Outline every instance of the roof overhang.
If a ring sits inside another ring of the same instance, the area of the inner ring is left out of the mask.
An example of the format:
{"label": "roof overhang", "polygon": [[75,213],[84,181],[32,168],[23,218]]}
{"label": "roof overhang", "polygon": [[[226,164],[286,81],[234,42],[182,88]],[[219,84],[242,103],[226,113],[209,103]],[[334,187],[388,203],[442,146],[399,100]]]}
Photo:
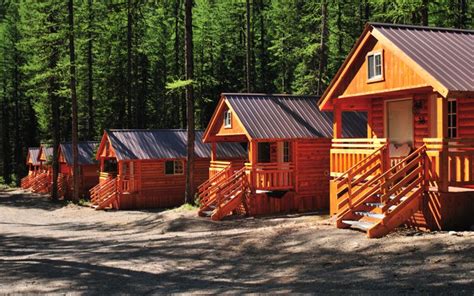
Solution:
{"label": "roof overhang", "polygon": [[343,81],[348,72],[348,71],[364,48],[371,36],[375,38],[379,42],[388,48],[396,55],[411,67],[424,78],[427,83],[428,84],[415,87],[416,89],[421,88],[431,88],[446,98],[455,97],[473,97],[473,92],[463,92],[451,91],[411,58],[378,30],[368,22],[365,27],[361,35],[353,47],[345,60],[328,86],[318,102],[319,110],[326,111],[333,110],[334,104],[333,100],[340,98],[334,94]]}
{"label": "roof overhang", "polygon": [[[230,103],[226,100],[225,95],[221,95],[219,102],[204,133],[203,136],[203,143],[220,142],[243,142],[252,140],[250,136],[238,115],[232,107]],[[226,107],[232,112],[232,116],[235,118],[238,123],[244,130],[245,135],[214,135],[213,132],[220,124],[219,117],[220,119],[220,114],[224,111]]]}

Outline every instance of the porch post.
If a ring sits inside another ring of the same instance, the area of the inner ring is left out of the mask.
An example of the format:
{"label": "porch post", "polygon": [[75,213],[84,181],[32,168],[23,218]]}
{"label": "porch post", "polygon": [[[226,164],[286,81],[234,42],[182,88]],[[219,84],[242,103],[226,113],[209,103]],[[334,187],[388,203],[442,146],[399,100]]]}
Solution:
{"label": "porch post", "polygon": [[448,144],[447,140],[448,136],[448,100],[440,96],[437,98],[439,105],[437,109],[439,113],[438,128],[438,134],[442,141],[442,146],[440,154],[440,179],[439,190],[442,192],[448,192],[449,183],[448,176],[449,178],[448,169],[449,164],[448,161]]}
{"label": "porch post", "polygon": [[341,107],[337,104],[336,103],[334,107],[333,124],[333,137],[334,139],[341,138],[342,136],[342,112]]}
{"label": "porch post", "polygon": [[215,161],[217,157],[217,151],[216,142],[212,142],[211,145],[211,162]]}
{"label": "porch post", "polygon": [[257,153],[258,147],[257,143],[253,140],[250,141],[249,157],[249,161],[251,166],[250,177],[250,183],[251,191],[252,195],[255,195],[256,191],[256,173]]}

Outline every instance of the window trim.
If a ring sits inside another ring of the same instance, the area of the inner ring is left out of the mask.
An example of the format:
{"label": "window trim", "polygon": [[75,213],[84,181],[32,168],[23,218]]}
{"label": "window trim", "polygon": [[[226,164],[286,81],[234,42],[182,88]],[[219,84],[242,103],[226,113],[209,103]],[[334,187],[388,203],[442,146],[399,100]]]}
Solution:
{"label": "window trim", "polygon": [[[447,123],[447,136],[449,139],[453,139],[458,138],[459,122],[458,123],[459,118],[458,113],[459,115],[459,107],[458,100],[455,98],[449,98],[447,104],[448,102],[448,106],[447,111],[448,112],[447,117],[448,122]],[[449,112],[449,104],[452,103],[453,101],[456,107],[456,112]],[[454,126],[450,126],[451,118],[449,117],[453,115],[456,116],[456,120],[454,122],[455,125]],[[455,135],[454,137],[450,135],[450,130],[454,130],[455,131]]]}
{"label": "window trim", "polygon": [[[366,60],[367,78],[367,83],[370,83],[384,81],[384,53],[383,49],[379,50],[368,52],[366,56]],[[375,56],[380,56],[381,73],[380,75],[376,75],[372,77],[369,77],[369,59],[370,55],[374,57],[374,75],[375,73]]]}
{"label": "window trim", "polygon": [[283,162],[286,163],[290,163],[291,161],[291,142],[286,141],[284,142],[283,143]]}
{"label": "window trim", "polygon": [[232,128],[232,114],[231,110],[226,110],[224,114],[224,120],[223,118],[224,128],[228,128],[226,129]]}
{"label": "window trim", "polygon": [[[165,160],[164,167],[164,175],[167,176],[175,176],[184,175],[184,162],[183,160],[175,159],[171,159],[169,160]],[[168,162],[173,162],[173,173],[168,174],[166,170],[166,167]],[[181,168],[182,168],[180,173],[177,173],[176,170],[176,165],[177,163],[181,163]]]}

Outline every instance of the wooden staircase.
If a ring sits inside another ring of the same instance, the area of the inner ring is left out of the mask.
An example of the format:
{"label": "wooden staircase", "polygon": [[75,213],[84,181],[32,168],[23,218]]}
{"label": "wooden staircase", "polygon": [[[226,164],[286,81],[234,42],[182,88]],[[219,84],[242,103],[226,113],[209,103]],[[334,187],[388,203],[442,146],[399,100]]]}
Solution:
{"label": "wooden staircase", "polygon": [[97,185],[90,190],[91,202],[91,207],[97,210],[103,210],[103,209],[116,207],[116,203],[118,202],[117,181],[116,177],[108,180],[103,183]]}
{"label": "wooden staircase", "polygon": [[369,238],[378,238],[387,234],[406,221],[416,212],[420,209],[423,194],[427,186],[425,179],[427,167],[426,147],[422,146],[401,161],[395,166],[382,171],[386,163],[387,146],[383,146],[375,152],[355,165],[335,181],[338,200],[338,213],[336,217],[337,228],[355,228],[366,232]]}
{"label": "wooden staircase", "polygon": [[199,196],[201,205],[198,213],[200,216],[211,217],[211,219],[216,221],[221,219],[243,206],[246,207],[246,198],[249,193],[249,186],[245,166],[239,170],[235,172],[227,178],[223,178],[229,174],[229,172],[224,170],[214,176],[213,178],[202,185]]}
{"label": "wooden staircase", "polygon": [[27,189],[31,187],[34,179],[35,177],[35,175],[31,174],[32,175],[28,175],[21,179],[21,188],[23,189]]}
{"label": "wooden staircase", "polygon": [[51,184],[51,180],[50,175],[46,172],[42,172],[37,174],[31,182],[31,189],[33,192],[40,193],[48,193],[50,190]]}

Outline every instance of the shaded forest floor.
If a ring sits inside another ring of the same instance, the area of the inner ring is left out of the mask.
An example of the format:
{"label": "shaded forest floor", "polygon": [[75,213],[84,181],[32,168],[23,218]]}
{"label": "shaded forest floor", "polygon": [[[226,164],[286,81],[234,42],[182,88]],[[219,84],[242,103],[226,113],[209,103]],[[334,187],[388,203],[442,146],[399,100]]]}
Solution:
{"label": "shaded forest floor", "polygon": [[168,293],[242,293],[246,292],[321,293],[406,294],[417,293],[461,294],[472,295],[474,288],[474,232],[459,232],[454,235],[443,232],[421,234],[406,229],[377,240],[368,240],[362,233],[337,229],[328,223],[327,217],[316,215],[254,219],[231,220],[217,223],[197,217],[194,211],[98,211],[65,203],[52,203],[44,197],[19,191],[0,192],[0,293],[30,293],[107,294],[128,293],[145,294]]}

